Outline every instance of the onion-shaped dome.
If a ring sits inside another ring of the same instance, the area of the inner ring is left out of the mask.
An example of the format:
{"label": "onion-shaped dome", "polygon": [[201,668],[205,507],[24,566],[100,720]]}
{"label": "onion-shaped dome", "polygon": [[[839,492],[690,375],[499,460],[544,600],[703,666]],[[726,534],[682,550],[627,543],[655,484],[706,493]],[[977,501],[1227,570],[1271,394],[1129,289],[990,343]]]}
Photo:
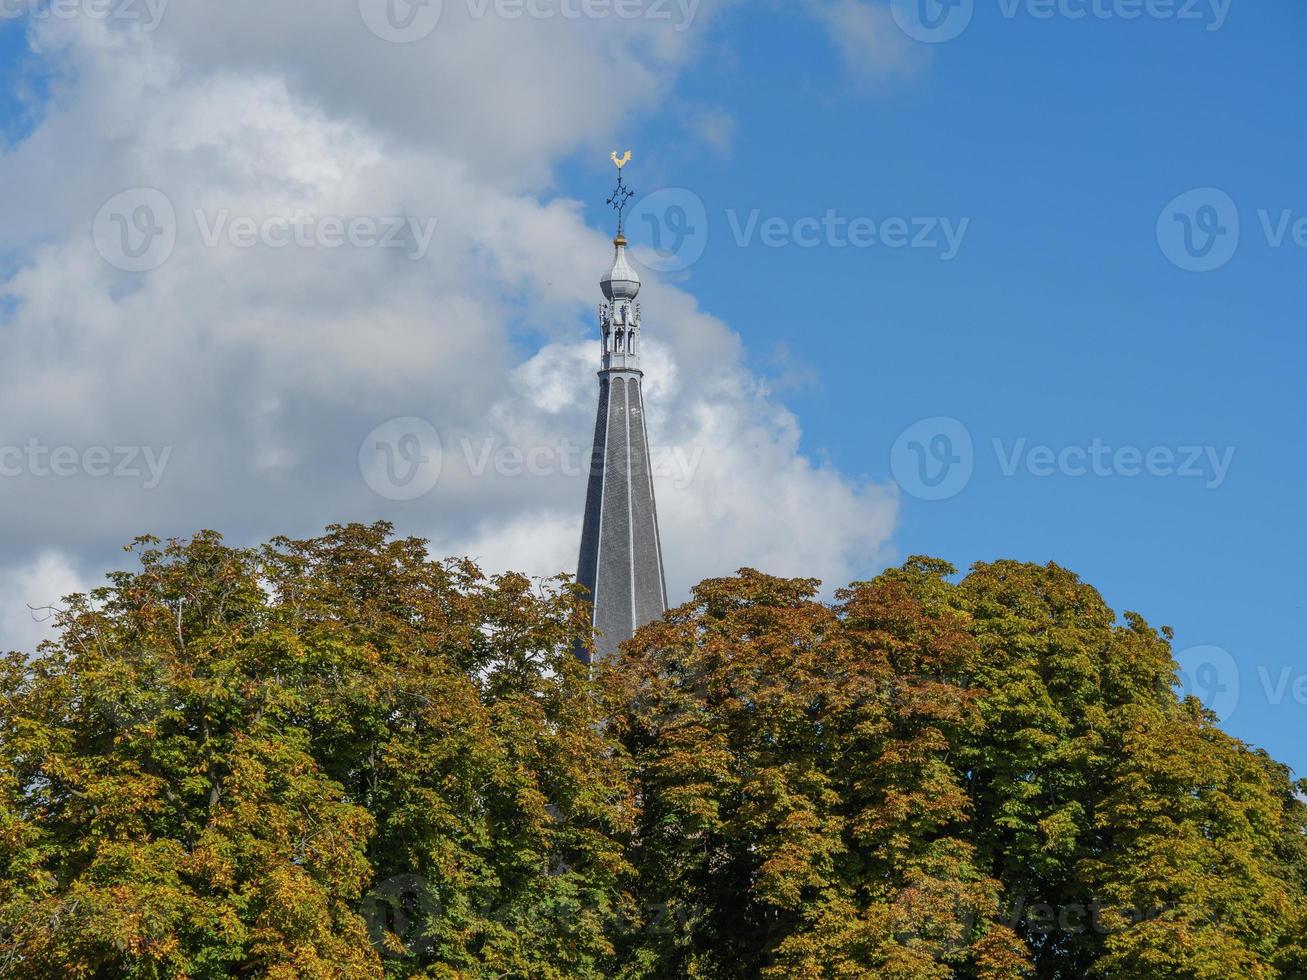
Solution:
{"label": "onion-shaped dome", "polygon": [[620,237],[615,240],[615,255],[613,265],[600,281],[604,296],[610,301],[634,300],[640,291],[641,281],[637,273],[628,260],[626,252],[627,243],[624,237]]}

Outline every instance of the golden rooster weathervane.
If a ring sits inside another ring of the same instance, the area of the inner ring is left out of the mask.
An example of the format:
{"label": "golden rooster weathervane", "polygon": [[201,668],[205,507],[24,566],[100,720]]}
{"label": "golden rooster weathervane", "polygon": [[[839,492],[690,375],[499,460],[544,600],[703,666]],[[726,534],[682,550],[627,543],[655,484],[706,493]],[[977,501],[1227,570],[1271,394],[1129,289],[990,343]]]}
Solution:
{"label": "golden rooster weathervane", "polygon": [[606,203],[617,211],[618,217],[618,227],[615,242],[622,245],[627,244],[623,234],[624,220],[624,212],[634,194],[624,183],[624,167],[632,160],[632,151],[628,149],[621,158],[614,150],[610,156],[618,171],[618,181],[616,190]]}

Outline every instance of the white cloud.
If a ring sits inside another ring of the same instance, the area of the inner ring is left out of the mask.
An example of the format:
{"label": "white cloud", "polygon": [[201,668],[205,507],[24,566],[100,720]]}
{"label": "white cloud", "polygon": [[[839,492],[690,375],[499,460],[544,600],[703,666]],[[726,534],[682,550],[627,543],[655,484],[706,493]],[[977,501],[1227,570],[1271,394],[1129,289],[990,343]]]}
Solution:
{"label": "white cloud", "polygon": [[[38,592],[72,566],[102,569],[122,560],[117,547],[142,532],[177,536],[212,527],[245,544],[276,533],[309,534],[334,521],[391,519],[401,531],[430,537],[437,551],[467,551],[488,564],[546,574],[574,567],[596,393],[598,277],[612,255],[606,234],[586,226],[579,203],[544,196],[561,153],[606,137],[625,111],[659,104],[713,12],[705,2],[692,32],[645,23],[567,25],[445,19],[429,47],[384,45],[333,4],[275,6],[232,0],[224,4],[174,4],[155,35],[120,30],[90,21],[44,22],[33,42],[68,72],[35,132],[0,159],[1,251],[20,254],[20,267],[0,293],[15,309],[2,324],[7,352],[0,364],[0,447],[68,450],[77,460],[68,476],[39,474],[51,457],[0,479],[6,502],[0,526],[13,557],[2,573]],[[691,479],[662,478],[658,488],[670,584],[677,599],[694,580],[747,565],[844,582],[883,559],[896,508],[892,497],[811,462],[800,449],[798,423],[745,367],[739,337],[681,290],[646,276],[647,397],[652,440],[696,463]],[[319,219],[398,216],[437,221],[430,251],[418,261],[388,249],[209,245],[204,234],[214,222],[293,217],[297,211]],[[377,495],[359,475],[358,456],[363,437],[386,419],[429,418],[444,442],[444,472],[431,494],[408,502]],[[140,274],[119,273],[97,251],[91,220],[110,197],[138,185],[163,191],[177,214],[176,249],[158,269]],[[8,612],[0,622],[0,645],[31,640]],[[553,450],[556,462],[517,474],[512,459]],[[97,448],[110,453],[117,476],[89,463]],[[159,485],[148,490],[149,460],[163,467]]]}
{"label": "white cloud", "polygon": [[867,82],[898,75],[912,75],[922,67],[927,56],[922,45],[913,43],[895,23],[888,3],[883,0],[815,0],[811,8],[825,28],[840,57],[846,73],[855,81]]}
{"label": "white cloud", "polygon": [[42,641],[54,637],[54,618],[61,599],[68,595],[85,590],[92,586],[82,579],[66,557],[56,552],[47,550],[40,553],[30,562],[0,570],[0,651],[19,650],[32,651]]}
{"label": "white cloud", "polygon": [[688,119],[690,128],[708,147],[721,156],[727,156],[731,153],[736,127],[736,121],[730,113],[719,107],[701,106],[689,109]]}
{"label": "white cloud", "polygon": [[[821,577],[832,589],[892,557],[886,549],[898,507],[893,493],[874,485],[855,485],[830,468],[815,464],[801,453],[799,425],[792,414],[769,400],[762,384],[740,366],[733,336],[720,322],[696,310],[685,294],[666,289],[648,308],[665,309],[696,338],[722,338],[729,353],[703,351],[706,357],[684,356],[667,343],[650,339],[645,345],[648,421],[669,590],[676,602],[697,581],[750,565],[775,574]],[[514,373],[509,395],[493,407],[494,447],[540,448],[539,466],[496,472],[493,464],[474,477],[489,447],[445,439],[444,489],[463,483],[482,496],[535,502],[542,510],[527,511],[508,528],[493,524],[441,542],[450,551],[484,557],[492,568],[504,563],[542,576],[574,565],[580,530],[580,511],[597,388],[593,374],[596,344],[549,344]]]}

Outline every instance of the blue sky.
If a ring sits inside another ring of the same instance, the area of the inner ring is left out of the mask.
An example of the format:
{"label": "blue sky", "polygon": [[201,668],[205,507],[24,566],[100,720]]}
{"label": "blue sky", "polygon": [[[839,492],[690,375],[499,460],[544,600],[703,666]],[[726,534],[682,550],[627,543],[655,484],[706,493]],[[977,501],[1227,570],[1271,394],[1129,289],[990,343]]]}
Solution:
{"label": "blue sky", "polygon": [[[688,232],[661,265],[667,279],[740,337],[748,370],[765,378],[802,427],[802,451],[852,483],[902,486],[889,555],[934,554],[959,566],[1004,557],[1066,565],[1100,588],[1113,606],[1174,627],[1189,672],[1235,732],[1307,773],[1296,681],[1307,674],[1307,604],[1303,598],[1303,370],[1307,319],[1307,224],[1297,245],[1294,222],[1307,218],[1307,136],[1301,123],[1307,7],[1292,0],[1193,5],[1196,18],[1069,17],[1037,0],[977,0],[966,30],[942,44],[908,40],[882,3],[750,3],[709,18],[669,86],[630,114],[545,147],[548,178],[519,182],[547,208],[533,219],[573,234],[546,206],[559,198],[584,201],[591,238],[566,241],[588,249],[611,221],[602,209],[613,139],[636,151],[629,178],[640,193],[661,192],[637,207],[629,233],[648,261],[652,218]],[[0,133],[18,149],[44,115],[50,66],[29,53],[26,23],[0,23]],[[147,529],[181,533],[218,517],[179,485],[176,526]],[[278,49],[264,38],[229,60],[249,75],[275,70]],[[427,98],[382,102],[385,111],[425,113],[427,102],[473,100],[448,79]],[[590,306],[599,263],[587,253],[550,274],[583,279]],[[31,259],[30,244],[0,246],[6,274]],[[321,103],[342,112],[366,103],[323,85]],[[274,480],[251,498],[270,508],[293,499]],[[179,31],[197,65],[218,64],[214,51]],[[651,295],[646,308],[646,335],[672,314]],[[440,148],[488,141],[474,121]],[[424,413],[422,405],[377,405],[375,418]],[[285,58],[320,49],[289,30]],[[1078,474],[1093,447],[1101,447],[1105,472]],[[291,89],[311,93],[315,75],[306,61]],[[99,545],[81,567],[100,568],[117,559]],[[848,242],[852,224],[875,231],[873,244]],[[853,570],[870,575],[885,556],[868,552]],[[68,226],[84,232],[105,194]],[[569,485],[558,496],[580,516],[580,495]],[[1132,0],[1099,0],[1099,9],[1120,14]],[[923,247],[896,246],[896,222]],[[430,359],[437,386],[452,383],[440,360]],[[349,461],[369,423],[350,430]],[[594,324],[577,319],[568,336],[586,337]],[[833,36],[834,11],[856,15]],[[346,509],[329,517],[397,516]],[[755,473],[740,493],[765,493]],[[1185,222],[1190,222],[1192,254],[1183,253]],[[1151,454],[1153,472],[1130,475]],[[128,107],[153,120],[151,103]],[[173,21],[189,27],[178,0]],[[1221,262],[1208,272],[1180,267]]]}
{"label": "blue sky", "polygon": [[[838,63],[820,27],[779,8],[732,17],[722,58],[708,58],[680,87],[685,103],[722,103],[737,121],[729,155],[689,151],[676,105],[629,136],[646,151],[634,182],[685,186],[703,199],[709,220],[706,248],[682,286],[740,331],[760,371],[807,381],[784,395],[803,423],[805,445],[851,473],[892,480],[891,446],[917,420],[943,416],[962,421],[975,441],[974,473],[964,489],[948,500],[926,501],[904,494],[898,552],[938,555],[960,566],[1000,557],[1059,562],[1099,587],[1113,606],[1176,628],[1176,651],[1216,645],[1237,662],[1241,691],[1227,727],[1307,773],[1302,736],[1307,707],[1280,691],[1286,667],[1295,680],[1307,670],[1307,601],[1304,597],[1304,356],[1307,352],[1307,248],[1267,243],[1258,211],[1307,218],[1307,132],[1299,121],[1307,89],[1307,8],[1294,2],[1235,3],[1220,31],[1192,22],[1006,19],[997,2],[979,2],[969,28],[955,40],[928,47],[920,71],[855,78]],[[729,210],[742,226],[752,210],[794,221],[835,210],[841,217],[971,219],[964,243],[951,262],[926,249],[739,246]],[[1052,447],[1205,447],[1234,452],[1225,480],[1158,475],[1007,475],[992,442],[997,438],[1009,463],[1020,441]],[[1239,250],[1223,268],[1200,274],[1171,265],[1158,244],[1157,218],[1176,195],[1203,186],[1225,190],[1242,218]],[[584,197],[603,171],[597,166],[568,176],[567,191]]]}

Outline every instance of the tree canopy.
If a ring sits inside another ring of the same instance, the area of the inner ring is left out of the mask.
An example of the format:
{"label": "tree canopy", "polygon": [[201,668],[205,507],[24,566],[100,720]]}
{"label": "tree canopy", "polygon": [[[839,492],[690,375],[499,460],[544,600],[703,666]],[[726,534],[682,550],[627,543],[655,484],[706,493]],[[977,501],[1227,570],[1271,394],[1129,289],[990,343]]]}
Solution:
{"label": "tree canopy", "polygon": [[1097,592],[1064,568],[1008,562],[978,565],[962,578],[946,563],[921,557],[820,601],[819,583],[746,571],[707,583],[592,673],[572,653],[589,640],[584,598],[568,578],[487,577],[469,561],[431,559],[426,544],[380,525],[331,527],[322,537],[234,549],[208,531],[185,541],[137,540],[135,567],[60,606],[58,638],[0,661],[0,977],[161,978],[275,977],[602,978],[1121,978],[1139,980],[1300,977],[1307,968],[1307,808],[1288,768],[1224,733],[1196,701],[1177,697],[1169,631],[1109,609]]}

